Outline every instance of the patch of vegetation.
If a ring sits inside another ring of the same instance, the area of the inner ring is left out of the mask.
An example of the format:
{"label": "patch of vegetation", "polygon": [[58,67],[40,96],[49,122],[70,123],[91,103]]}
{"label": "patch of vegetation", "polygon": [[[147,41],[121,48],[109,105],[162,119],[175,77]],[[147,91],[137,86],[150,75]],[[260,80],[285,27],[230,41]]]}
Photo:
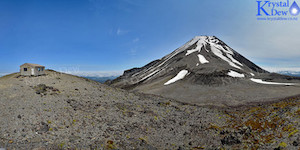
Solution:
{"label": "patch of vegetation", "polygon": [[106,148],[109,149],[117,149],[116,145],[115,145],[114,141],[110,140],[109,139],[106,143]]}
{"label": "patch of vegetation", "polygon": [[58,143],[58,147],[61,149],[64,147],[65,143],[66,142],[63,142],[59,144]]}
{"label": "patch of vegetation", "polygon": [[[218,131],[221,137],[221,143],[224,145],[234,145],[240,148],[240,149],[244,149],[243,145],[247,147],[246,149],[257,149],[261,147],[266,144],[276,144],[280,148],[288,147],[288,143],[282,142],[282,139],[290,138],[294,136],[298,136],[299,128],[298,124],[291,118],[299,118],[300,98],[289,98],[272,104],[262,105],[240,109],[227,111],[223,112],[225,113],[226,125],[221,127],[212,124],[208,129]],[[298,143],[294,144],[298,146]]]}
{"label": "patch of vegetation", "polygon": [[34,87],[34,88],[36,92],[36,94],[39,94],[46,93],[47,89],[47,86],[44,84],[40,84]]}
{"label": "patch of vegetation", "polygon": [[38,85],[33,87],[33,88],[35,91],[35,93],[41,95],[41,96],[46,95],[47,95],[48,91],[50,94],[51,95],[52,95],[60,93],[60,91],[56,88],[49,86],[44,85],[46,84],[40,84]]}

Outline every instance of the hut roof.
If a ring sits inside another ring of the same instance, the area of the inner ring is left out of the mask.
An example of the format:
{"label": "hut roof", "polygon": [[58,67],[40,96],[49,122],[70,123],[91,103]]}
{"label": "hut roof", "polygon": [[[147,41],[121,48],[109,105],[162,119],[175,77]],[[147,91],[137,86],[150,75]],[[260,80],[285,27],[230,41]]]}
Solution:
{"label": "hut roof", "polygon": [[37,64],[27,63],[22,64],[20,67],[25,66],[26,64],[26,66],[39,67],[44,67],[44,66]]}

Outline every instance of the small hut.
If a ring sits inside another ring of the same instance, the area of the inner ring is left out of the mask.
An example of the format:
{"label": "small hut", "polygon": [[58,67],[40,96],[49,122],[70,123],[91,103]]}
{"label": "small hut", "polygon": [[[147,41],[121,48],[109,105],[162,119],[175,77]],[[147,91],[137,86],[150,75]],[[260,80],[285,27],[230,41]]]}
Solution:
{"label": "small hut", "polygon": [[34,76],[45,75],[45,66],[44,66],[37,64],[26,63],[20,66],[20,71],[21,75],[26,76]]}

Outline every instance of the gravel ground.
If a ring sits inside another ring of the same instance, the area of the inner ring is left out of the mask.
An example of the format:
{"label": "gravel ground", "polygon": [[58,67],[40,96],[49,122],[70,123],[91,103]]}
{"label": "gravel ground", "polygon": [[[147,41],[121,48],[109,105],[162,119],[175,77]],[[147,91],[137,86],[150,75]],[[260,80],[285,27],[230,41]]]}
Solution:
{"label": "gravel ground", "polygon": [[17,73],[4,76],[0,78],[0,148],[15,149],[129,149],[276,149],[299,149],[300,141],[299,129],[300,113],[300,100],[298,96],[266,104],[253,104],[252,106],[230,107],[199,106],[175,101],[161,97],[130,92],[109,86],[87,79],[53,71],[46,71],[47,75],[36,77],[22,77]]}

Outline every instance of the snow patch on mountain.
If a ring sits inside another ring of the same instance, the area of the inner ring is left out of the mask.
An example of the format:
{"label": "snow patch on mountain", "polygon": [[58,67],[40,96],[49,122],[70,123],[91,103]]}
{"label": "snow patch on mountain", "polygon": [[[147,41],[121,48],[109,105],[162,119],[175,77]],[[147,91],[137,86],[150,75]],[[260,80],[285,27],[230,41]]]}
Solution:
{"label": "snow patch on mountain", "polygon": [[200,52],[201,51],[201,47],[200,46],[199,50],[197,46],[196,48],[191,50],[187,50],[186,56],[191,55],[189,54],[193,53],[197,51]]}
{"label": "snow patch on mountain", "polygon": [[146,76],[141,79],[144,80],[150,77],[156,73],[160,71],[158,70],[156,70]]}
{"label": "snow patch on mountain", "polygon": [[198,51],[200,54],[201,49],[204,45],[205,41],[204,37],[199,37],[201,38],[197,41],[197,45],[196,48],[191,50],[187,50],[187,53],[185,55],[187,56],[193,53]]}
{"label": "snow patch on mountain", "polygon": [[[187,56],[193,53],[198,51],[199,53],[201,51],[201,47],[204,45],[199,46],[198,43],[196,48],[191,50],[187,50],[187,53],[185,55]],[[198,42],[199,44],[199,41]]]}
{"label": "snow patch on mountain", "polygon": [[232,57],[232,55],[227,53],[226,56],[233,62],[241,66],[242,66],[244,65]]}
{"label": "snow patch on mountain", "polygon": [[255,74],[254,73],[250,73],[251,76],[255,76]]}
{"label": "snow patch on mountain", "polygon": [[230,73],[229,71],[227,75],[231,76],[232,77],[237,77],[241,78],[245,77],[245,75],[237,72],[235,71],[230,70]]}
{"label": "snow patch on mountain", "polygon": [[164,84],[164,85],[168,85],[182,79],[187,75],[188,75],[188,70],[181,70],[176,76],[165,83]]}
{"label": "snow patch on mountain", "polygon": [[227,54],[229,54],[234,55],[233,51],[232,51],[228,49],[228,50],[223,48],[221,45],[214,43],[210,42],[211,46],[212,45],[218,49],[226,53]]}
{"label": "snow patch on mountain", "polygon": [[230,66],[231,64],[231,66],[236,68],[242,70],[242,68],[238,66],[229,59],[223,55],[222,51],[216,47],[219,47],[219,45],[213,44],[211,44],[211,49],[214,54],[225,61],[229,63]]}
{"label": "snow patch on mountain", "polygon": [[294,83],[285,83],[271,82],[263,81],[262,79],[258,79],[252,78],[250,80],[257,83],[262,84],[277,85],[297,85]]}
{"label": "snow patch on mountain", "polygon": [[197,55],[201,64],[209,63],[209,62],[203,55],[199,54]]}

